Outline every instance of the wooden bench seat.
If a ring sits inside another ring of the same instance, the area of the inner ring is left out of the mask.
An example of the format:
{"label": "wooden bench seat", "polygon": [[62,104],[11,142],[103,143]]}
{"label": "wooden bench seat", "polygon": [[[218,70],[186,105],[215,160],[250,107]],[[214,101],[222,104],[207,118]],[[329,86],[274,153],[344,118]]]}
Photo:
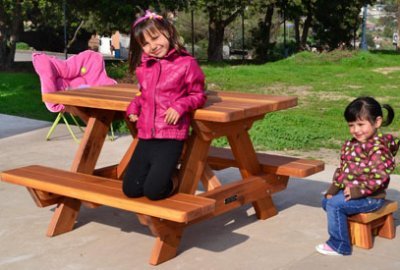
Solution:
{"label": "wooden bench seat", "polygon": [[28,187],[35,190],[51,193],[80,200],[113,207],[137,213],[181,223],[185,223],[211,213],[215,207],[215,200],[188,194],[179,193],[163,200],[153,201],[144,197],[136,198],[128,198],[122,193],[121,181],[95,176],[67,171],[35,165],[3,171],[1,175],[1,180],[7,182]]}
{"label": "wooden bench seat", "polygon": [[350,239],[353,245],[357,246],[362,248],[369,249],[373,247],[373,236],[376,235],[389,239],[394,239],[396,230],[393,217],[393,213],[398,209],[398,203],[394,201],[387,200],[383,206],[376,211],[367,213],[362,213],[351,216],[348,217]]}
{"label": "wooden bench seat", "polygon": [[[298,158],[264,153],[257,153],[257,157],[262,167],[263,172],[277,175],[293,177],[306,177],[324,170],[324,162],[317,160],[302,159]],[[224,148],[211,147],[208,156],[208,162],[211,168],[218,170],[230,167],[239,167],[230,149]]]}

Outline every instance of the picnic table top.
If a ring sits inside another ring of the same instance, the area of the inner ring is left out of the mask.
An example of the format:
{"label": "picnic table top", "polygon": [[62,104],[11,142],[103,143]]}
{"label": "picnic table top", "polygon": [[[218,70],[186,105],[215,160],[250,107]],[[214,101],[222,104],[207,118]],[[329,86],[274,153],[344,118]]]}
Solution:
{"label": "picnic table top", "polygon": [[[196,120],[200,120],[220,122],[229,122],[244,119],[255,116],[261,116],[269,112],[286,109],[297,105],[297,97],[293,96],[264,95],[258,94],[220,91],[207,91],[207,101],[204,107],[195,111],[193,118]],[[73,106],[81,106],[91,108],[100,108],[108,110],[121,111],[125,111],[130,102],[139,90],[135,84],[118,84],[107,86],[98,86],[54,93],[43,94],[43,101],[54,103],[58,103]]]}

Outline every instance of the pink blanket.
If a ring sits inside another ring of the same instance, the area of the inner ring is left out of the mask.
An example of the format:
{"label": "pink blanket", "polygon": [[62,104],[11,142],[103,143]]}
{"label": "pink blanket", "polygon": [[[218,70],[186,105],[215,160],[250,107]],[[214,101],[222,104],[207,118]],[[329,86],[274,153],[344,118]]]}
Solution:
{"label": "pink blanket", "polygon": [[[34,68],[40,78],[42,93],[48,93],[67,90],[74,88],[81,88],[100,85],[107,85],[116,84],[116,81],[107,76],[103,57],[100,53],[89,50],[87,50],[64,60],[59,59],[53,56],[49,56],[43,53],[33,53],[32,60]],[[64,109],[63,104],[53,104],[45,102],[46,106],[51,112],[58,112]]]}

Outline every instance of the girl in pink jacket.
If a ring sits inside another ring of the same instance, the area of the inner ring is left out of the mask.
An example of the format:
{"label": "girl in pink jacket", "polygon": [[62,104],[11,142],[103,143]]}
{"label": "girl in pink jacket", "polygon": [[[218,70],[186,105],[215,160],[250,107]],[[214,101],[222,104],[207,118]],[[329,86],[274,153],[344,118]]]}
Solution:
{"label": "girl in pink jacket", "polygon": [[126,114],[130,121],[136,122],[139,141],[128,167],[123,180],[123,191],[127,197],[136,197],[145,196],[153,200],[163,199],[173,194],[177,187],[172,178],[183,149],[184,140],[188,137],[190,122],[191,112],[204,105],[206,98],[204,90],[205,77],[195,59],[185,51],[175,28],[169,21],[158,14],[147,11],[145,15],[136,20],[131,28],[130,55],[129,63],[131,72],[135,71],[140,91],[128,106]]}

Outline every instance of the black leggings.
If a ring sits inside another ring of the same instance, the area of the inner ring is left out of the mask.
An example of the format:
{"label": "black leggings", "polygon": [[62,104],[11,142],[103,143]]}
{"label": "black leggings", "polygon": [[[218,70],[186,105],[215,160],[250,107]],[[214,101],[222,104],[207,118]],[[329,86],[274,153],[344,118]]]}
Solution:
{"label": "black leggings", "polygon": [[184,142],[182,141],[166,139],[153,139],[151,140],[139,140],[123,179],[123,192],[128,197],[138,197],[145,196],[152,200],[157,200],[165,198],[171,193],[173,186],[171,178],[182,152]]}

